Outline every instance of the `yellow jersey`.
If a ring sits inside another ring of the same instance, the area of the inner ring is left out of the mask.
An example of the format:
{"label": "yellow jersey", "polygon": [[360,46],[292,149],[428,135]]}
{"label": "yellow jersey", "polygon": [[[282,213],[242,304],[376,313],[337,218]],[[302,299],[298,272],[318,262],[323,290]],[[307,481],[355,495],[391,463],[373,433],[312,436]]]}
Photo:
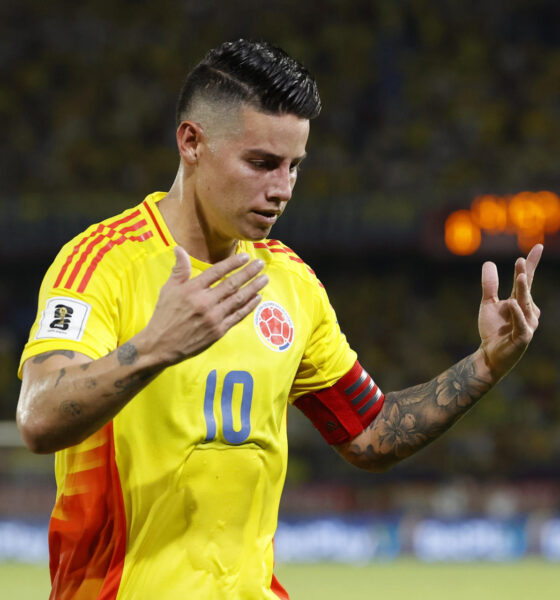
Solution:
{"label": "yellow jersey", "polygon": [[[263,291],[263,300],[256,310],[201,354],[168,368],[133,398],[110,423],[82,443],[56,453],[55,466],[58,494],[51,520],[49,536],[53,600],[215,599],[242,600],[288,597],[273,575],[273,539],[287,462],[286,412],[288,403],[305,399],[308,414],[310,394],[328,389],[342,379],[356,390],[365,381],[354,354],[339,328],[325,291],[311,269],[290,249],[274,239],[255,242],[240,241],[237,250],[264,260],[269,282]],[[142,204],[93,226],[64,246],[45,276],[40,292],[37,318],[20,362],[40,353],[60,349],[77,351],[97,360],[142,331],[153,313],[158,295],[174,264],[174,241],[156,205],[165,193],[149,195]],[[381,395],[368,381],[367,412]],[[211,266],[191,257],[193,278]],[[323,425],[329,431],[338,426],[326,417]]]}

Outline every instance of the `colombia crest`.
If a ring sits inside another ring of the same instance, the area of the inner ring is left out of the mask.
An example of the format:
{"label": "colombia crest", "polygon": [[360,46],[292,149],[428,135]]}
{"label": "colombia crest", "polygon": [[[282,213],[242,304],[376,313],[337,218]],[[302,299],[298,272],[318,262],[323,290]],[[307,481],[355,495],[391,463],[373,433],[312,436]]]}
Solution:
{"label": "colombia crest", "polygon": [[275,351],[280,352],[286,351],[293,344],[294,334],[294,325],[287,311],[278,303],[271,301],[262,302],[255,310],[254,317],[254,325],[258,335],[262,342],[269,348]]}

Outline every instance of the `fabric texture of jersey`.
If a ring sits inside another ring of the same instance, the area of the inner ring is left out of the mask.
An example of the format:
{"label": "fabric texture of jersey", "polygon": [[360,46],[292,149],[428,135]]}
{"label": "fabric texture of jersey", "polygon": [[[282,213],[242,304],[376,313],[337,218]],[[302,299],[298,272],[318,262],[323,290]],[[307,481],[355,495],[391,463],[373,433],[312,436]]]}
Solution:
{"label": "fabric texture of jersey", "polygon": [[[167,369],[143,390],[106,426],[82,443],[56,453],[55,466],[58,492],[49,532],[53,589],[51,598],[59,600],[162,598],[166,600],[288,598],[273,574],[273,539],[287,462],[286,412],[288,402],[332,386],[356,365],[356,357],[339,328],[325,291],[309,267],[291,250],[274,239],[256,243],[240,242],[238,249],[264,261],[269,280],[258,308],[202,354]],[[142,204],[90,228],[63,247],[45,277],[40,292],[38,314],[20,363],[40,353],[60,349],[77,351],[97,360],[143,330],[152,315],[159,293],[174,264],[174,241],[156,205],[164,193],[151,194]],[[192,278],[210,266],[192,258]]]}

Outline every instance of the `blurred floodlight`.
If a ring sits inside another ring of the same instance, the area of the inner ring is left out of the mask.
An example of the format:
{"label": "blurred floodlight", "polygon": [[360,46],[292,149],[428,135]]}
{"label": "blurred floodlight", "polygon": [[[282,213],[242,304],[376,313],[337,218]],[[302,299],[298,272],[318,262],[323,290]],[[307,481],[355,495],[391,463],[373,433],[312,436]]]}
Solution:
{"label": "blurred floodlight", "polygon": [[545,235],[553,235],[560,230],[560,199],[557,194],[549,191],[523,191],[515,195],[506,197],[491,195],[484,195],[476,197],[471,204],[470,209],[463,209],[452,212],[447,218],[445,224],[445,244],[452,253],[459,255],[473,254],[480,246],[482,233],[491,235],[502,234],[516,235],[519,248],[526,253],[535,243],[544,243]]}
{"label": "blurred floodlight", "polygon": [[474,221],[469,210],[459,210],[454,212],[446,219],[445,226],[445,241],[446,245],[451,252],[458,255],[467,255],[472,254],[479,248],[481,241],[481,232],[479,227]]}
{"label": "blurred floodlight", "polygon": [[504,198],[492,195],[485,195],[475,198],[471,206],[471,213],[474,221],[482,229],[491,234],[500,233],[506,229],[508,221],[507,204]]}

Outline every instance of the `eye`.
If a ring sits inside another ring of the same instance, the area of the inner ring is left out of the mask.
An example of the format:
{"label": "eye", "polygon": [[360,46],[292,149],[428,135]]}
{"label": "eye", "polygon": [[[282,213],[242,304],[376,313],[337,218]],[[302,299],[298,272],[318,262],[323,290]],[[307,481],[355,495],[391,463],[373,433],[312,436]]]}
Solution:
{"label": "eye", "polygon": [[249,159],[249,164],[256,169],[261,170],[271,170],[276,167],[270,163],[272,162],[266,160],[258,159]]}

